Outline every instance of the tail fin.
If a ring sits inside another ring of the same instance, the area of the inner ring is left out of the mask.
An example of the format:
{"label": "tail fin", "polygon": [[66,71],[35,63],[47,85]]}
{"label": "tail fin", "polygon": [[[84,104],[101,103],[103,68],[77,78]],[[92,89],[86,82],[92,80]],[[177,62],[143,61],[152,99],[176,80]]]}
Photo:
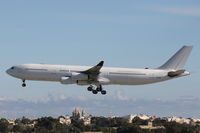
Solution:
{"label": "tail fin", "polygon": [[184,46],[173,56],[164,64],[157,69],[171,69],[178,70],[182,70],[188,58],[188,57],[190,54],[193,47],[194,46]]}

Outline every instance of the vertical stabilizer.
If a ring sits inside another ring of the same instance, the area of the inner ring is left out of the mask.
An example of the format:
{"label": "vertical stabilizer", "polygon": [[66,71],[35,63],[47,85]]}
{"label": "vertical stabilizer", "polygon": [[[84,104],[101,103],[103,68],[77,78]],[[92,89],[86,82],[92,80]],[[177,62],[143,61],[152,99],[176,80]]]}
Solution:
{"label": "vertical stabilizer", "polygon": [[166,63],[159,67],[159,69],[168,69],[179,70],[183,69],[184,66],[190,54],[193,47],[194,46],[183,46],[176,54],[169,59]]}

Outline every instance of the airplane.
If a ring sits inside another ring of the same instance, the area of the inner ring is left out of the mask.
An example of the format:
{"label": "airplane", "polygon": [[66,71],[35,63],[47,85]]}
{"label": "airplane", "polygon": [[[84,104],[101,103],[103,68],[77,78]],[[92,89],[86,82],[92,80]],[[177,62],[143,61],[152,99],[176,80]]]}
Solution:
{"label": "airplane", "polygon": [[11,68],[6,71],[9,75],[22,80],[22,87],[26,87],[26,80],[49,81],[54,81],[59,82],[62,84],[71,84],[84,85],[88,85],[87,90],[92,92],[94,94],[101,92],[102,96],[106,94],[106,90],[103,89],[102,85],[140,85],[154,83],[168,80],[184,76],[191,74],[183,68],[192,50],[193,46],[184,46],[174,55],[165,63],[161,66],[155,69],[144,68],[144,69],[123,68],[109,67],[103,67],[104,61],[100,61],[97,65],[92,67],[90,66],[79,66],[59,65],[37,64],[24,64],[12,66]]}

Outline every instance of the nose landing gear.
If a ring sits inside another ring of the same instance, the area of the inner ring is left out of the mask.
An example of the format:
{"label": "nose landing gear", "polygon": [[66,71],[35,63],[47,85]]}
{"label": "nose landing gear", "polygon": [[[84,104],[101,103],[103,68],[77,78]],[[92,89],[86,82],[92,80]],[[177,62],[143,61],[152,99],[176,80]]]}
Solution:
{"label": "nose landing gear", "polygon": [[22,80],[23,84],[22,82],[22,87],[26,87],[26,85],[25,80]]}

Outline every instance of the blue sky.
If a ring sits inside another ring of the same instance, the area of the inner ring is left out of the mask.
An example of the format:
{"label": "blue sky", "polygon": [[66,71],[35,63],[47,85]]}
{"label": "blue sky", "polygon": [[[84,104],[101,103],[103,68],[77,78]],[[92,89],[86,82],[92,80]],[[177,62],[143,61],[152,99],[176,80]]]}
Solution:
{"label": "blue sky", "polygon": [[[0,4],[0,56],[0,72],[1,76],[0,97],[3,99],[22,99],[28,101],[35,101],[46,100],[51,95],[70,97],[86,97],[90,99],[98,101],[102,99],[111,99],[120,93],[117,97],[140,99],[151,99],[172,100],[182,98],[199,98],[200,89],[199,84],[200,78],[199,73],[200,61],[199,63],[200,53],[200,2],[196,0],[178,0],[162,1],[156,0],[150,1],[146,0],[142,1],[129,0],[125,1],[107,0],[97,1],[87,0],[83,1],[79,0],[71,1],[67,1],[63,0],[59,1],[44,0],[29,1],[22,0],[18,1],[1,1]],[[15,64],[32,63],[62,64],[79,65],[94,65],[101,60],[105,60],[105,66],[119,67],[142,68],[146,67],[155,68],[161,65],[177,51],[183,45],[193,45],[194,48],[185,68],[193,74],[189,76],[161,83],[141,86],[103,86],[108,91],[108,95],[104,96],[99,95],[95,96],[86,91],[86,87],[73,85],[65,86],[58,83],[44,82],[27,81],[27,88],[22,88],[20,80],[12,78],[5,73],[5,70]]]}

